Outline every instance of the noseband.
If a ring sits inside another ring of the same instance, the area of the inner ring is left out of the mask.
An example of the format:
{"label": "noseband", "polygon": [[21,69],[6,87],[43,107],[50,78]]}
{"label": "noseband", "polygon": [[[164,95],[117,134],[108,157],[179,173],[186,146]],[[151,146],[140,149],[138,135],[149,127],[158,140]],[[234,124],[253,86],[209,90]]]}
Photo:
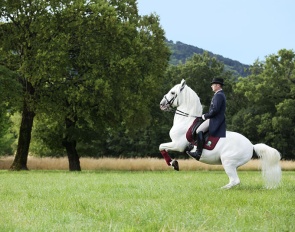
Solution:
{"label": "noseband", "polygon": [[175,94],[175,96],[169,100],[167,99],[166,94],[164,97],[167,102],[167,105],[169,105],[169,107],[172,107],[172,105],[177,97],[179,95]]}
{"label": "noseband", "polygon": [[164,97],[167,102],[167,105],[169,105],[170,109],[176,113],[174,114],[177,114],[181,116],[188,117],[192,117],[196,118],[200,116],[195,116],[189,115],[189,114],[179,110],[178,109],[174,110],[172,106],[172,105],[177,97],[179,95],[175,94],[175,96],[169,100],[167,99],[166,94]]}

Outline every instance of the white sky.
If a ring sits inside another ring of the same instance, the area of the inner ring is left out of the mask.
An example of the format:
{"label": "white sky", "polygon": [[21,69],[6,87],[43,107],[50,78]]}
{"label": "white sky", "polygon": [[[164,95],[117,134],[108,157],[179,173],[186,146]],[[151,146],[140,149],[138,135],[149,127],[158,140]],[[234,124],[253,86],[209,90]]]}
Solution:
{"label": "white sky", "polygon": [[175,42],[179,41],[189,45],[192,45],[240,62],[244,64],[253,64],[256,59],[265,60],[265,56],[275,54],[281,49],[292,49],[295,53],[295,0],[180,0],[138,0],[139,15],[148,15],[155,12],[160,18],[160,23],[166,34],[166,38]]}

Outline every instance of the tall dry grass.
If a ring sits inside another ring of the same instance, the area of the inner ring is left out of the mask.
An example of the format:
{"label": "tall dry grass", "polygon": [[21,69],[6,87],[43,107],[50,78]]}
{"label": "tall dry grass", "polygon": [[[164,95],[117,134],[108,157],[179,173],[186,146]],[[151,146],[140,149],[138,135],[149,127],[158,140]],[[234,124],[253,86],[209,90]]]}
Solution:
{"label": "tall dry grass", "polygon": [[[93,158],[80,158],[80,162],[82,170],[107,170],[130,171],[160,171],[171,170],[171,167],[168,167],[163,159],[149,158],[132,158],[128,159],[106,158],[101,158],[97,159]],[[28,161],[27,165],[30,170],[68,170],[69,167],[67,158],[40,158],[28,156]],[[223,167],[220,165],[209,165],[198,162],[192,159],[181,159],[177,161],[179,162],[180,170],[203,170],[207,171],[212,170],[223,170]],[[239,170],[260,170],[260,160],[252,160],[239,168]],[[7,157],[0,157],[0,169],[9,169],[13,161],[14,157],[11,156]],[[283,171],[295,171],[295,161],[281,161],[281,166]]]}

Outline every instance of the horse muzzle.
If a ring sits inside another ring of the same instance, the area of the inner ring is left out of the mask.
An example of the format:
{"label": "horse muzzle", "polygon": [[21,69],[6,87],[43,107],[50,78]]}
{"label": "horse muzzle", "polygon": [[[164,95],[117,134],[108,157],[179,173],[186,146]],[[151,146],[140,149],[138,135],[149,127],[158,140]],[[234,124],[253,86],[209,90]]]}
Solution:
{"label": "horse muzzle", "polygon": [[168,103],[164,98],[160,103],[160,109],[163,111],[169,111],[171,108],[170,104],[168,104]]}
{"label": "horse muzzle", "polygon": [[170,110],[170,106],[168,105],[163,105],[165,106],[161,105],[160,104],[160,109],[163,111],[169,111]]}

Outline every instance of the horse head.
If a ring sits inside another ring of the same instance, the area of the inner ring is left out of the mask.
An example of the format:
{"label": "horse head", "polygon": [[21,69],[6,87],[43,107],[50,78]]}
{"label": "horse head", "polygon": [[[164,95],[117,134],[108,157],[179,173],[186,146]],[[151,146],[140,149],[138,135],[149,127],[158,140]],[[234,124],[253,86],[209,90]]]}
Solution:
{"label": "horse head", "polygon": [[186,81],[183,79],[180,84],[175,85],[174,87],[169,90],[169,91],[163,98],[160,102],[160,109],[164,111],[168,111],[172,109],[173,108],[178,107],[179,102],[178,104],[177,98],[182,90],[183,90],[186,85]]}

